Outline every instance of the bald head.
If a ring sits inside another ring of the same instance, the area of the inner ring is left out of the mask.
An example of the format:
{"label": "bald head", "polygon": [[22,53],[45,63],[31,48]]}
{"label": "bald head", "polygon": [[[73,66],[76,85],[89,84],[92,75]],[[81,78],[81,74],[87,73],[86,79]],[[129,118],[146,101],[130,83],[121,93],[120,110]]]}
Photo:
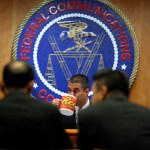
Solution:
{"label": "bald head", "polygon": [[9,63],[4,67],[3,74],[3,80],[5,87],[10,88],[22,88],[26,87],[26,86],[30,81],[34,80],[34,74],[31,66],[25,62],[21,61],[14,61]]}

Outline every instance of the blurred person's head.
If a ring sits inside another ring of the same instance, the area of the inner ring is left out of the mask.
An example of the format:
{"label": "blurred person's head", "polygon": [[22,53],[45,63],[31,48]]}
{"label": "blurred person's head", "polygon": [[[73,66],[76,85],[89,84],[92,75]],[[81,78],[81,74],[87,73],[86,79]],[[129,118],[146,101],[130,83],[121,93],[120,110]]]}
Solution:
{"label": "blurred person's head", "polygon": [[80,107],[78,108],[82,108],[86,103],[88,99],[89,89],[89,81],[87,77],[88,76],[86,76],[82,74],[77,74],[73,76],[72,77],[68,83],[68,94],[70,94],[76,97],[77,98],[77,102],[76,105]]}
{"label": "blurred person's head", "polygon": [[10,91],[16,89],[22,90],[24,92],[28,94],[31,92],[34,82],[34,74],[33,70],[31,66],[25,62],[21,61],[13,61],[9,63],[4,67],[3,72],[3,78],[2,87],[1,85],[2,91],[3,91],[5,95],[6,94]]}
{"label": "blurred person's head", "polygon": [[129,84],[129,83],[128,79],[125,74],[120,71],[114,70],[104,69],[99,71],[93,76],[93,80],[94,80],[92,89],[93,91],[92,102],[93,104],[106,99],[109,96],[113,94],[115,95],[122,94],[128,97],[129,93],[129,88],[128,90]]}

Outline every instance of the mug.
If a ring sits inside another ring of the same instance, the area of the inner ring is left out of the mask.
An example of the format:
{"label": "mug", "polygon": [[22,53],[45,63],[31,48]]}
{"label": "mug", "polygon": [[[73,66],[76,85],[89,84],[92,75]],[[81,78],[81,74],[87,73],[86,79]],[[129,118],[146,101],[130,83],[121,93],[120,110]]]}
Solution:
{"label": "mug", "polygon": [[76,104],[77,97],[76,99],[76,97],[72,95],[66,94],[67,95],[63,95],[62,98],[61,102],[60,103],[59,109],[60,113],[64,115],[69,116],[73,115]]}

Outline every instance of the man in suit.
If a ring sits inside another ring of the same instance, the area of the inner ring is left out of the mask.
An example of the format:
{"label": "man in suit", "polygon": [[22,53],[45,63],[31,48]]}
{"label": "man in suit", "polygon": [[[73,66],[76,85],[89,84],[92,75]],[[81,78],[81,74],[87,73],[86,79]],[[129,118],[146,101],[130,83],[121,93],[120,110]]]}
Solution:
{"label": "man in suit", "polygon": [[128,80],[124,73],[118,71],[106,70],[102,70],[97,72],[94,76],[93,91],[92,103],[93,105],[80,113],[79,114],[79,132],[80,130],[78,144],[80,149],[91,149],[95,148],[119,150],[130,150],[134,149],[149,150],[150,148],[150,110],[141,106],[129,102],[128,99],[129,94],[128,85]]}
{"label": "man in suit", "polygon": [[3,74],[3,83],[1,84],[1,88],[4,93],[5,97],[0,101],[0,148],[6,148],[30,149],[28,148],[51,149],[59,148],[63,149],[72,147],[68,138],[64,131],[64,128],[61,121],[61,116],[58,110],[58,108],[50,104],[39,101],[30,96],[31,91],[34,83],[34,74],[31,66],[25,62],[19,61],[13,61],[8,64],[4,67]]}
{"label": "man in suit", "polygon": [[[77,128],[78,122],[78,112],[88,107],[89,107],[90,103],[89,98],[88,100],[89,88],[89,82],[88,77],[82,74],[77,74],[73,76],[72,76],[69,82],[68,83],[68,94],[75,96],[77,99],[77,100],[74,113],[72,116],[68,116],[62,115],[64,124],[65,124],[65,128],[67,128],[72,129]],[[58,106],[58,108],[61,100],[57,99],[54,99],[52,102],[53,104]]]}

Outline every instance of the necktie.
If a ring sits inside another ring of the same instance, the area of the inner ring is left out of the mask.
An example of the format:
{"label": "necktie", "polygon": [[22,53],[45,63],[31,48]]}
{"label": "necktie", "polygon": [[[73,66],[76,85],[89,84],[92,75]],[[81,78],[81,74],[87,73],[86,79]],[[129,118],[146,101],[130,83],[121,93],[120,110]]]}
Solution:
{"label": "necktie", "polygon": [[78,128],[78,114],[80,110],[79,107],[76,107],[76,111],[75,109],[76,113],[75,111],[76,115],[75,116],[77,128]]}

